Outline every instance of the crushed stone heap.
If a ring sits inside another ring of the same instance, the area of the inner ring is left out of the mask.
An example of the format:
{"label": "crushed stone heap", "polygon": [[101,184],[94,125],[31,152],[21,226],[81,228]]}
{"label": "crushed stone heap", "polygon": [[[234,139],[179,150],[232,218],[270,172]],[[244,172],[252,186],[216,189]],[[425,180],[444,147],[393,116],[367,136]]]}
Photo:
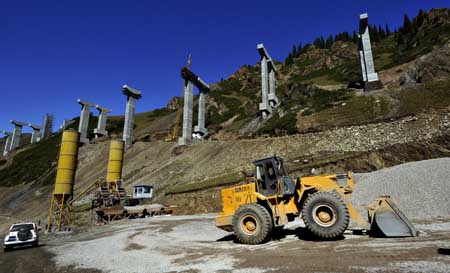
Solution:
{"label": "crushed stone heap", "polygon": [[429,219],[441,217],[450,218],[450,204],[449,200],[450,192],[450,157],[444,158],[412,162],[369,173],[355,174],[355,190],[352,199],[355,205],[362,206],[366,205],[378,196],[385,195],[390,195],[395,202],[408,218],[413,219]]}

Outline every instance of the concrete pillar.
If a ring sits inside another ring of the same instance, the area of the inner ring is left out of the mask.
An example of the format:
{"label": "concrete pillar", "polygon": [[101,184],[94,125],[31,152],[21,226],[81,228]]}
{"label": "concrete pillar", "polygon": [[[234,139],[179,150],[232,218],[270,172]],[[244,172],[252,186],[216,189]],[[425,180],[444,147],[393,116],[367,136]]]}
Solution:
{"label": "concrete pillar", "polygon": [[89,143],[89,139],[87,138],[87,134],[91,109],[94,105],[94,104],[78,99],[77,102],[82,106],[81,109],[78,132],[80,133],[80,142],[85,144]]}
{"label": "concrete pillar", "polygon": [[135,113],[136,101],[142,97],[141,92],[126,85],[125,86],[124,84],[122,93],[127,96],[127,100],[126,107],[124,127],[123,134],[123,141],[124,141],[127,148],[131,146],[132,142],[132,132],[134,125]]}
{"label": "concrete pillar", "polygon": [[108,132],[106,130],[107,114],[112,111],[112,110],[96,105],[96,109],[99,111],[99,115],[97,127],[94,131],[95,137],[98,138],[102,136],[108,136]]}
{"label": "concrete pillar", "polygon": [[271,113],[271,108],[268,103],[268,76],[267,69],[268,71],[267,64],[267,60],[266,58],[262,58],[261,63],[261,81],[262,83],[261,88],[262,92],[261,94],[262,98],[262,102],[259,105],[259,109],[264,119],[270,117]]}
{"label": "concrete pillar", "polygon": [[277,106],[279,102],[275,92],[276,86],[276,73],[272,66],[270,66],[269,79],[269,90],[268,99],[270,107],[274,108],[275,107]]}
{"label": "concrete pillar", "polygon": [[10,145],[12,137],[12,132],[3,131],[3,134],[7,136],[3,150],[3,156],[5,156],[9,153],[10,149]]}
{"label": "concrete pillar", "polygon": [[271,116],[273,108],[277,106],[278,102],[275,91],[276,83],[276,68],[270,56],[265,48],[263,44],[258,44],[257,47],[259,53],[261,57],[261,91],[262,101],[259,105],[259,110],[263,119],[267,119]]}
{"label": "concrete pillar", "polygon": [[359,43],[359,51],[361,67],[362,77],[363,75],[363,81],[366,82],[367,82],[367,73],[365,65],[364,54],[364,52],[362,48],[362,44],[360,40]]}
{"label": "concrete pillar", "polygon": [[262,90],[262,102],[263,104],[267,104],[268,102],[268,89],[269,91],[268,84],[268,69],[267,60],[264,56],[261,61],[261,72]]}
{"label": "concrete pillar", "polygon": [[189,61],[187,66],[183,67],[181,70],[181,76],[184,81],[184,97],[183,120],[183,126],[182,135],[178,141],[178,145],[188,145],[192,143],[193,139],[192,129],[193,121],[193,87],[195,86],[199,89],[198,120],[197,126],[194,127],[194,136],[195,140],[203,139],[208,133],[205,127],[205,98],[206,94],[210,91],[210,86],[205,82],[198,76],[193,72],[189,69],[190,63]]}
{"label": "concrete pillar", "polygon": [[33,132],[32,131],[31,142],[32,144],[40,141],[41,140],[41,136],[40,132],[42,127],[29,123],[28,126],[32,128]]}
{"label": "concrete pillar", "polygon": [[187,145],[191,143],[192,141],[192,137],[193,115],[193,84],[191,81],[185,80],[184,87],[184,99],[183,118],[183,122],[182,135],[179,139],[178,141],[178,145]]}
{"label": "concrete pillar", "polygon": [[207,129],[205,127],[205,111],[206,113],[205,104],[205,99],[206,93],[201,91],[200,91],[199,95],[198,108],[198,125],[194,127],[194,133],[199,134],[202,138],[206,136],[208,133]]}
{"label": "concrete pillar", "polygon": [[53,115],[47,114],[44,117],[43,125],[42,128],[41,139],[46,139],[51,136],[53,129]]}
{"label": "concrete pillar", "polygon": [[360,15],[360,31],[359,35],[360,39],[360,50],[362,53],[362,55],[360,51],[361,66],[363,73],[363,79],[365,83],[365,89],[368,91],[382,88],[381,82],[379,80],[378,74],[376,73],[374,63],[369,32],[368,15],[369,14],[365,13]]}
{"label": "concrete pillar", "polygon": [[14,125],[14,128],[12,136],[10,143],[9,151],[15,150],[15,149],[19,147],[22,133],[22,128],[28,123],[25,123],[13,120],[10,120],[10,123]]}

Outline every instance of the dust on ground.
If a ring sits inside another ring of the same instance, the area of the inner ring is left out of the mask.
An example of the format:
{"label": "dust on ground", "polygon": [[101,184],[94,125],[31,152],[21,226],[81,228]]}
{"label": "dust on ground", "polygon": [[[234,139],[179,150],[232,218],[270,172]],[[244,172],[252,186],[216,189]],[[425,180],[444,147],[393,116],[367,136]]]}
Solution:
{"label": "dust on ground", "polygon": [[[50,236],[46,238],[46,245],[39,248],[16,251],[5,253],[0,256],[0,272],[93,272],[97,270],[104,272],[275,272],[450,272],[450,218],[418,221],[413,221],[422,232],[421,236],[414,238],[373,238],[346,233],[340,240],[330,241],[317,241],[307,235],[300,221],[289,224],[282,232],[266,244],[251,246],[236,243],[232,235],[215,227],[214,222],[214,214],[187,216],[168,216],[119,221],[105,226],[93,227],[66,235]],[[25,260],[27,265],[30,261],[50,270],[44,271],[35,271],[36,266],[18,265]],[[14,268],[20,268],[20,271],[13,271]]]}

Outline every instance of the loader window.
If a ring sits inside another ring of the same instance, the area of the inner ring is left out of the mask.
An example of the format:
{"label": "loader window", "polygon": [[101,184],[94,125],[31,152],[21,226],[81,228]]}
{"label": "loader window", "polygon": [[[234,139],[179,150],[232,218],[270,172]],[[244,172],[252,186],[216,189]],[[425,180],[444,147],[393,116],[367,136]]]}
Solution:
{"label": "loader window", "polygon": [[276,179],[276,175],[274,167],[272,163],[273,162],[269,162],[268,164],[267,162],[267,169],[268,175],[270,180],[272,180]]}
{"label": "loader window", "polygon": [[266,194],[268,195],[272,195],[277,193],[277,181],[278,183],[277,175],[277,171],[272,161],[268,161],[267,163],[266,161],[266,168],[268,179],[265,181],[267,185],[267,189],[268,187]]}
{"label": "loader window", "polygon": [[266,181],[265,176],[264,166],[262,165],[257,165],[256,168],[256,172],[258,184],[259,189],[261,190],[265,190],[267,189],[265,179]]}

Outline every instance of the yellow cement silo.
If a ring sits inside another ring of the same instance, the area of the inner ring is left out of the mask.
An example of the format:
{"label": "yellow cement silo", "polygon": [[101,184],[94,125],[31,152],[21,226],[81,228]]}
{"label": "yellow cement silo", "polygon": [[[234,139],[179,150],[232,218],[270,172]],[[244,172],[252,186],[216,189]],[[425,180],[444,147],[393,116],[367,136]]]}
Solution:
{"label": "yellow cement silo", "polygon": [[73,188],[75,177],[76,168],[77,166],[78,150],[80,135],[77,131],[65,131],[63,134],[61,143],[56,179],[54,191],[54,195],[64,195],[68,196],[73,194]]}
{"label": "yellow cement silo", "polygon": [[110,144],[109,157],[107,172],[107,177],[106,181],[109,183],[112,183],[122,179],[123,158],[124,154],[124,142],[121,140],[112,140]]}
{"label": "yellow cement silo", "polygon": [[47,230],[54,230],[52,229],[60,230],[67,227],[70,223],[70,209],[68,206],[68,202],[73,198],[73,190],[77,165],[80,134],[74,130],[63,131],[59,155],[55,185],[51,201],[47,226]]}

